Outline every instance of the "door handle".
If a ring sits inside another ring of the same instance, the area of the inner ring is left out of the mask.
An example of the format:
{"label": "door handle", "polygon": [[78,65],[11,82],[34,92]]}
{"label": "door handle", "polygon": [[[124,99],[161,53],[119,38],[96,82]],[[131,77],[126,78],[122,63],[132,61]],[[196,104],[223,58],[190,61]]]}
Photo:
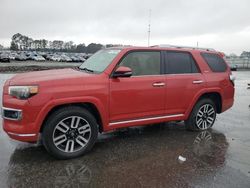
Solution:
{"label": "door handle", "polygon": [[155,82],[157,83],[153,83],[153,87],[161,87],[165,86],[165,83],[161,82]]}
{"label": "door handle", "polygon": [[195,80],[194,79],[193,84],[200,84],[204,82],[203,80]]}

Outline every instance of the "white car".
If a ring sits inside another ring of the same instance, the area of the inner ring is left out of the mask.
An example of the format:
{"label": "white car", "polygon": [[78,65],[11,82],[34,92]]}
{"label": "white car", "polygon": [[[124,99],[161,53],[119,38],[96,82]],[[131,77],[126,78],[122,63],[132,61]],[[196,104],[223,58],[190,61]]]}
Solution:
{"label": "white car", "polygon": [[35,56],[32,58],[36,61],[45,61],[45,58],[39,55]]}

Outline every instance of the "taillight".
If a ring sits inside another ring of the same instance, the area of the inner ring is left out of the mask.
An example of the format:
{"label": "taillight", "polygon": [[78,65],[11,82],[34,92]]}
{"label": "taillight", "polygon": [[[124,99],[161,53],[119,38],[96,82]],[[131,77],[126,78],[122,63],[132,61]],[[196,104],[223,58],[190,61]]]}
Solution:
{"label": "taillight", "polygon": [[229,78],[231,82],[233,85],[234,86],[235,85],[235,81],[236,77],[234,75],[230,74]]}

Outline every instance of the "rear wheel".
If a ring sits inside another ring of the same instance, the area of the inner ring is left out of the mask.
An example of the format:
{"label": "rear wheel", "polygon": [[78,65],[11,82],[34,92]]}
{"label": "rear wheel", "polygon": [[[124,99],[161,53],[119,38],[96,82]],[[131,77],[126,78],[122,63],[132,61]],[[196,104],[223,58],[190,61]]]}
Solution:
{"label": "rear wheel", "polygon": [[197,131],[201,131],[206,130],[212,127],[215,121],[216,117],[216,107],[214,103],[211,99],[207,98],[206,99],[202,99],[199,101],[197,103],[193,109],[189,117],[185,122],[187,129]]}
{"label": "rear wheel", "polygon": [[61,109],[60,109],[51,115],[46,122],[42,135],[43,143],[48,152],[58,159],[67,159],[77,157],[84,154],[92,148],[97,138],[98,132],[97,124],[95,119],[92,114],[85,109],[80,107],[66,107]]}

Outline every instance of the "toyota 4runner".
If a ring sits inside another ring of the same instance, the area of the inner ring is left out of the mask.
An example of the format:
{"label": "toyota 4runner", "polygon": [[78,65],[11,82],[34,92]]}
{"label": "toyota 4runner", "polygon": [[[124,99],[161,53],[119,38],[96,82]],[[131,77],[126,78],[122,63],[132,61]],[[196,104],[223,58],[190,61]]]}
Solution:
{"label": "toyota 4runner", "polygon": [[3,130],[13,139],[28,142],[37,142],[40,136],[47,151],[59,159],[66,159],[76,157],[84,154],[92,148],[99,133],[127,127],[171,121],[185,121],[186,128],[190,130],[201,131],[212,127],[218,114],[223,112],[232,107],[234,100],[234,80],[229,67],[223,58],[223,54],[214,50],[171,46],[165,47],[155,46],[153,47],[136,47],[110,48],[101,50],[92,56],[78,68],[73,69],[69,68],[64,69],[33,72],[19,74],[6,81],[3,90],[3,105],[2,109],[3,123]]}

